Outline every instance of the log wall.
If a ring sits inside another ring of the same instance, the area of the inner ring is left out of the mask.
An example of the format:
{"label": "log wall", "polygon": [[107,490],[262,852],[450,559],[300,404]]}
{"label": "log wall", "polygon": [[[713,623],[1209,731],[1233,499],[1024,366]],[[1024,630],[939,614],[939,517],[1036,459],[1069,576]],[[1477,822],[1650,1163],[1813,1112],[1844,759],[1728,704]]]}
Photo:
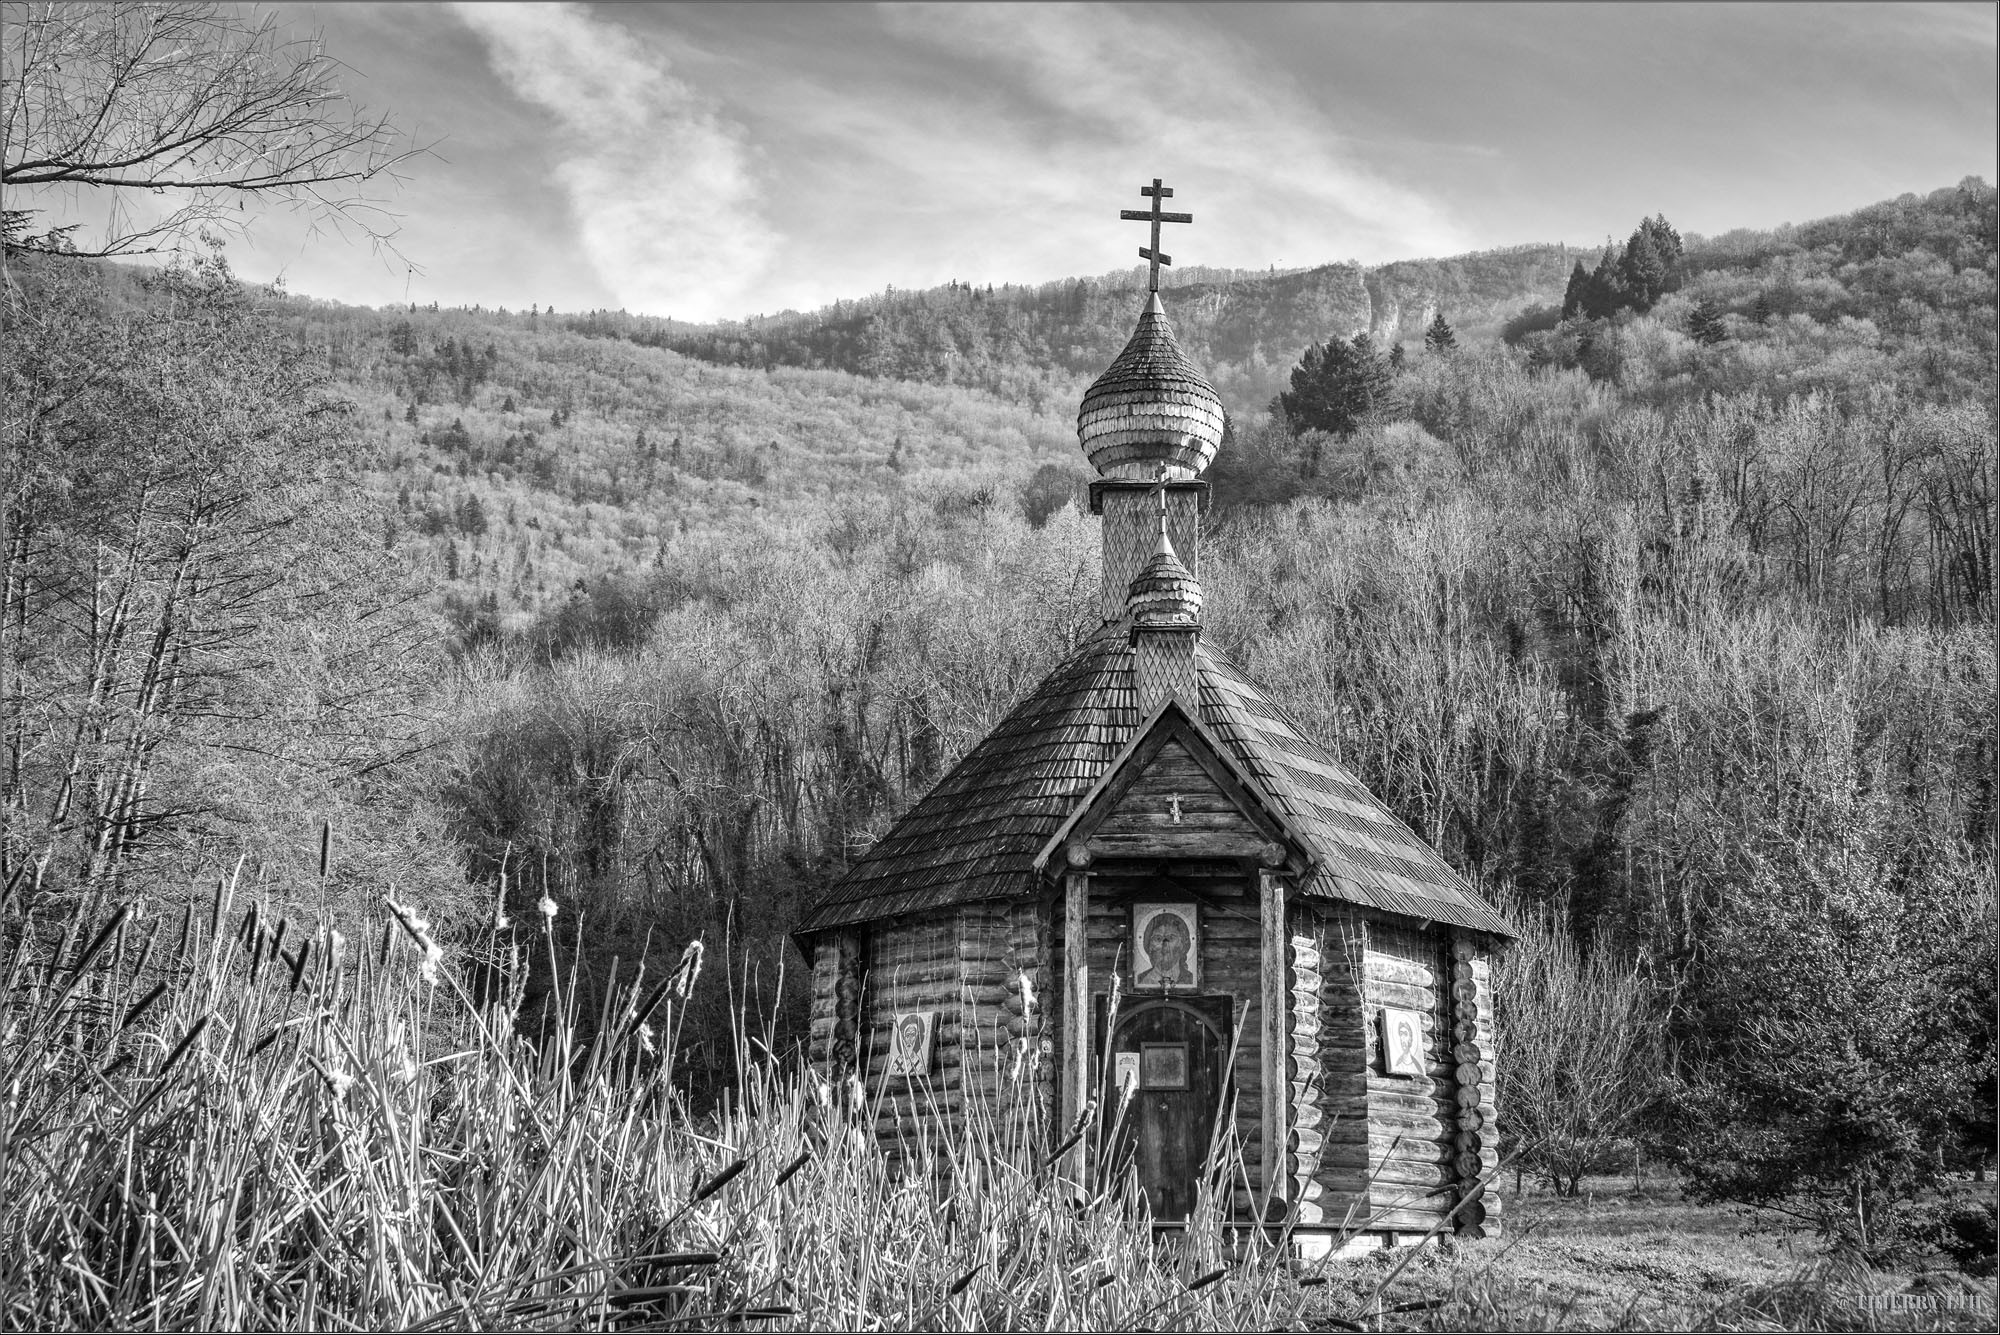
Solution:
{"label": "log wall", "polygon": [[1362,1191],[1369,1155],[1367,1051],[1361,983],[1366,926],[1337,907],[1294,900],[1289,909],[1290,1028],[1288,1061],[1292,1131],[1289,1141],[1290,1197],[1301,1226],[1360,1226],[1367,1217],[1370,1204]]}
{"label": "log wall", "polygon": [[[863,1079],[877,1113],[876,1132],[886,1145],[913,1131],[918,1121],[935,1118],[947,1126],[957,1124],[963,1103],[963,1072],[960,1060],[961,1040],[959,910],[949,908],[870,925],[859,1041]],[[931,1069],[925,1079],[913,1080],[887,1074],[895,1014],[926,1010],[936,1012]]]}
{"label": "log wall", "polygon": [[862,934],[852,930],[838,930],[825,933],[815,944],[813,959],[813,980],[808,1053],[814,1070],[828,1080],[843,1081],[856,1070],[863,970]]}
{"label": "log wall", "polygon": [[[1446,934],[1412,924],[1377,920],[1367,925],[1364,955],[1365,1038],[1368,1044],[1367,1091],[1371,1220],[1377,1228],[1399,1231],[1426,1231],[1457,1204],[1454,1160],[1459,1111],[1454,1059],[1455,1028]],[[1379,1012],[1385,1006],[1415,1011],[1421,1019],[1425,1071],[1422,1076],[1388,1075],[1380,1051]]]}
{"label": "log wall", "polygon": [[[1499,1232],[1500,1200],[1488,1187],[1498,1164],[1492,946],[1482,937],[1366,915],[1339,905],[1292,899],[1287,907],[1283,1079],[1287,1119],[1273,1196],[1305,1226],[1421,1233],[1456,1206],[1456,1231],[1475,1238]],[[827,934],[814,950],[811,1057],[822,1074],[856,1072],[879,1102],[878,1135],[890,1148],[921,1117],[951,1132],[983,1134],[1060,1138],[1059,1079],[1066,1054],[1060,891],[1037,899],[975,904]],[[1092,996],[1134,996],[1129,917],[1134,899],[1196,899],[1201,937],[1201,994],[1232,996],[1240,1023],[1232,1074],[1237,1140],[1254,1194],[1265,1194],[1261,1138],[1264,1108],[1261,932],[1256,878],[1227,862],[1170,864],[1171,885],[1144,866],[1111,862],[1092,868],[1086,922]],[[893,1015],[910,1010],[936,1010],[932,1072],[921,1082],[886,1076]],[[1378,1015],[1384,1005],[1415,1011],[1422,1019],[1427,1070],[1419,1077],[1387,1075],[1380,1055]]]}
{"label": "log wall", "polygon": [[[1053,1063],[1046,1028],[1051,987],[1045,943],[1046,906],[1034,901],[988,901],[871,924],[866,937],[866,973],[857,978],[855,1049],[864,1086],[878,1102],[877,1135],[890,1146],[924,1120],[954,1135],[965,1132],[969,1117],[976,1132],[1007,1124],[1015,1135],[1027,1134],[1052,1101]],[[913,1011],[935,1011],[931,1070],[917,1080],[888,1075],[894,1016]],[[821,978],[821,961],[829,953],[824,942],[815,957],[815,1040],[833,1006],[822,999],[834,986]]]}

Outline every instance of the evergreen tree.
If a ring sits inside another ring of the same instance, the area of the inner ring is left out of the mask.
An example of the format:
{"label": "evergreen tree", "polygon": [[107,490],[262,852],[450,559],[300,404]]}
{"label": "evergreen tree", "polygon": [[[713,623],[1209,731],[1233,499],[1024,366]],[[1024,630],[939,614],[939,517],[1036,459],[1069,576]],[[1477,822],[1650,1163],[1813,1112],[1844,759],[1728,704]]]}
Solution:
{"label": "evergreen tree", "polygon": [[1579,258],[1575,263],[1568,281],[1561,310],[1561,319],[1566,320],[1573,318],[1584,311],[1591,280],[1590,274]]}
{"label": "evergreen tree", "polygon": [[1407,359],[1404,345],[1399,341],[1392,348],[1389,358],[1389,366],[1393,371],[1400,372],[1406,367]]}
{"label": "evergreen tree", "polygon": [[1663,294],[1677,287],[1684,251],[1681,236],[1661,214],[1644,220],[1628,239],[1619,267],[1630,304],[1642,310],[1650,308]]}
{"label": "evergreen tree", "polygon": [[1370,335],[1363,333],[1356,335],[1352,341],[1358,367],[1363,399],[1357,404],[1357,421],[1372,415],[1379,415],[1387,406],[1393,391],[1393,374],[1386,356],[1376,352]]}
{"label": "evergreen tree", "polygon": [[405,422],[411,424],[418,423],[417,407],[414,399],[408,406],[404,418]]}
{"label": "evergreen tree", "polygon": [[1642,229],[1633,233],[1619,262],[1618,271],[1633,305],[1642,311],[1650,308],[1664,289],[1666,277],[1666,261],[1660,254],[1650,233]]}
{"label": "evergreen tree", "polygon": [[1448,353],[1454,350],[1456,343],[1455,334],[1444,318],[1440,309],[1425,334],[1425,344],[1427,351],[1439,354]]}
{"label": "evergreen tree", "polygon": [[500,410],[503,413],[512,414],[518,411],[515,401],[510,393],[505,399]]}
{"label": "evergreen tree", "polygon": [[446,578],[454,581],[460,578],[460,562],[458,550],[455,540],[448,540],[446,554]]}
{"label": "evergreen tree", "polygon": [[1628,303],[1616,250],[1608,243],[1591,275],[1582,299],[1582,310],[1586,318],[1593,320],[1607,318]]}
{"label": "evergreen tree", "polygon": [[1760,291],[1754,302],[1751,314],[1754,321],[1760,325],[1767,323],[1772,315],[1772,307],[1766,294]]}
{"label": "evergreen tree", "polygon": [[1385,360],[1376,354],[1366,333],[1346,343],[1335,340],[1308,348],[1290,375],[1290,388],[1279,395],[1279,407],[1293,434],[1314,430],[1347,435],[1366,420],[1386,401],[1391,374]]}
{"label": "evergreen tree", "polygon": [[1728,336],[1722,320],[1720,311],[1713,301],[1705,297],[1695,306],[1688,319],[1688,334],[1697,342],[1707,346],[1723,342]]}

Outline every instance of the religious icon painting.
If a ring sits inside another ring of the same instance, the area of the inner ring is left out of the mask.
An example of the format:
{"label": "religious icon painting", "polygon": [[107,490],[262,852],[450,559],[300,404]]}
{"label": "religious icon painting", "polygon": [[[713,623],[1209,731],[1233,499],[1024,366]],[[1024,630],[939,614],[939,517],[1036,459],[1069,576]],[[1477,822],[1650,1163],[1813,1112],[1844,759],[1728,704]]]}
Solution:
{"label": "religious icon painting", "polygon": [[1135,987],[1139,989],[1193,989],[1199,985],[1199,936],[1196,906],[1191,903],[1135,903],[1132,910],[1132,953]]}
{"label": "religious icon painting", "polygon": [[1381,1051],[1384,1073],[1394,1075],[1422,1076],[1426,1073],[1421,1015],[1415,1011],[1385,1007],[1379,1013]]}
{"label": "religious icon painting", "polygon": [[1141,1087],[1146,1090],[1185,1090],[1189,1087],[1188,1068],[1188,1045],[1183,1043],[1147,1043],[1141,1045]]}
{"label": "religious icon painting", "polygon": [[931,1067],[933,1035],[936,1011],[896,1013],[892,1030],[888,1072],[890,1076],[920,1077],[928,1074]]}

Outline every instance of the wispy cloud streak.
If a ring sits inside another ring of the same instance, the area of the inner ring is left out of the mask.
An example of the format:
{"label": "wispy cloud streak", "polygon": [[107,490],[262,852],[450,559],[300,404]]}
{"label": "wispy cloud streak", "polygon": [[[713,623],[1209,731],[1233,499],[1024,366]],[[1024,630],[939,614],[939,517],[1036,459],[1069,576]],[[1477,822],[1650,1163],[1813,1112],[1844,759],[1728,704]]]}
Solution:
{"label": "wispy cloud streak", "polygon": [[[1234,217],[1216,241],[1243,259],[1280,253],[1328,260],[1350,254],[1377,256],[1441,253],[1466,246],[1467,232],[1432,197],[1371,171],[1313,101],[1263,54],[1229,36],[1220,11],[1078,5],[1000,6],[885,6],[880,12],[893,32],[978,61],[1048,109],[1043,122],[1097,163],[1126,169],[1164,160],[1211,191],[1211,222]],[[1047,156],[1050,144],[1024,145]]]}
{"label": "wispy cloud streak", "polygon": [[562,130],[553,174],[569,200],[582,250],[596,275],[628,309],[697,319],[740,312],[777,250],[777,238],[760,213],[755,150],[744,131],[671,71],[666,55],[629,30],[576,4],[460,4],[454,10],[483,39],[493,68],[515,94],[550,113]]}

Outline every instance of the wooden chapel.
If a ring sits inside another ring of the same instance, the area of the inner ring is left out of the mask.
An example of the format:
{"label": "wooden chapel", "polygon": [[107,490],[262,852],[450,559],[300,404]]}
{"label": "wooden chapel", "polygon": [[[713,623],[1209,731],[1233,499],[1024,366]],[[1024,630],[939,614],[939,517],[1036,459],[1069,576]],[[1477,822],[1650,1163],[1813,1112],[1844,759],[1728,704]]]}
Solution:
{"label": "wooden chapel", "polygon": [[1211,1145],[1232,1142],[1247,1169],[1249,1197],[1235,1208],[1267,1222],[1290,1215],[1302,1249],[1391,1244],[1442,1226],[1474,1237],[1498,1230],[1498,1200],[1483,1191],[1496,1163],[1492,956],[1511,932],[1504,918],[1201,634],[1201,519],[1224,422],[1219,398],[1177,343],[1158,294],[1161,223],[1192,221],[1159,208],[1172,191],[1152,182],[1150,211],[1122,214],[1152,224],[1152,286],[1129,343],[1082,399],[1079,442],[1097,472],[1089,507],[1103,518],[1102,624],[827,890],[794,931],[813,968],[811,1057],[829,1078],[858,1077],[878,1108],[885,1141],[916,1116],[959,1125],[968,1099],[995,1099],[1007,1082],[1031,1081],[1051,1142],[1086,1115],[1122,1109],[1119,1141],[1155,1221],[1186,1219]]}

